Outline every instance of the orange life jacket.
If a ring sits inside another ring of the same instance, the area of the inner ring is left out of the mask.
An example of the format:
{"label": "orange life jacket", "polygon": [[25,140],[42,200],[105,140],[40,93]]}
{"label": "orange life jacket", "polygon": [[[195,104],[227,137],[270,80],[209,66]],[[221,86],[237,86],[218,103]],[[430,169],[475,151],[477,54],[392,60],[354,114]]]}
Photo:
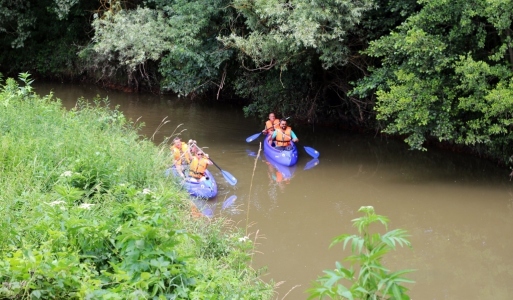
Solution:
{"label": "orange life jacket", "polygon": [[290,178],[284,178],[283,174],[281,172],[277,171],[276,172],[275,176],[273,173],[272,179],[276,181],[278,183],[282,183],[289,184],[290,182]]}
{"label": "orange life jacket", "polygon": [[290,145],[291,144],[290,142],[292,138],[291,135],[291,131],[292,133],[291,127],[287,127],[284,133],[283,130],[281,128],[277,129],[277,133],[275,138],[276,142],[276,146],[278,146],[285,147]]}
{"label": "orange life jacket", "polygon": [[192,204],[191,207],[191,213],[194,218],[198,218],[203,216],[203,215],[199,210],[195,204]]}
{"label": "orange life jacket", "polygon": [[191,162],[189,171],[189,175],[194,178],[199,179],[204,176],[205,176],[205,172],[207,168],[208,164],[208,159],[204,158],[199,159],[196,157],[194,157]]}
{"label": "orange life jacket", "polygon": [[279,120],[277,119],[276,118],[272,124],[270,120],[266,120],[265,127],[266,125],[265,130],[267,130],[268,135],[270,132],[271,134],[273,133],[275,129],[279,128]]}
{"label": "orange life jacket", "polygon": [[276,174],[276,180],[275,178],[276,182],[278,182],[279,183],[283,181],[283,177],[282,173],[277,171]]}
{"label": "orange life jacket", "polygon": [[181,147],[182,148],[178,148],[174,146],[174,145],[170,147],[176,165],[177,164],[188,164],[191,162],[190,155],[188,149],[188,147],[186,143],[182,142]]}

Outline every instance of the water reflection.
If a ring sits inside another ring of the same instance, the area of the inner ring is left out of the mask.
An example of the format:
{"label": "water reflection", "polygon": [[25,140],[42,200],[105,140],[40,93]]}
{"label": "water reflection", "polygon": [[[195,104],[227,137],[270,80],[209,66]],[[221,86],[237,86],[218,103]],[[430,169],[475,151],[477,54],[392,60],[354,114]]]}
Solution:
{"label": "water reflection", "polygon": [[304,170],[308,170],[318,165],[320,161],[318,160],[320,159],[315,158],[306,163],[305,168],[304,166]]}
{"label": "water reflection", "polygon": [[284,166],[275,162],[266,152],[264,155],[265,160],[263,161],[267,166],[269,181],[270,186],[275,185],[280,188],[282,192],[287,184],[290,184],[290,182],[293,177],[296,170],[296,165],[290,166]]}
{"label": "water reflection", "polygon": [[[238,207],[237,199],[237,195],[231,195],[220,202],[220,198],[208,200],[203,198],[190,198],[196,208],[193,208],[193,213],[202,213],[200,214],[209,218],[212,218],[218,214],[230,214],[228,215],[234,214],[238,212],[237,205]],[[220,206],[220,208],[218,209],[217,208]],[[218,212],[215,210],[219,210]]]}

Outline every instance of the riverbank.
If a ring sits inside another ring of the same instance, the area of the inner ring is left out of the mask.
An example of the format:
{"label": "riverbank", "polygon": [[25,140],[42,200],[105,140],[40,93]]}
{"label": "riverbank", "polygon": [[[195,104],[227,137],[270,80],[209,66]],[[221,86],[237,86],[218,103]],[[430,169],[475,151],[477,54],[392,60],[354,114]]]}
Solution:
{"label": "riverbank", "polygon": [[247,263],[251,259],[253,243],[242,231],[228,225],[224,220],[192,216],[189,196],[163,174],[167,163],[168,150],[165,146],[157,147],[151,141],[138,137],[138,128],[126,120],[120,111],[106,108],[108,103],[101,99],[95,99],[93,103],[79,102],[74,110],[67,111],[52,96],[40,97],[33,94],[30,78],[25,74],[23,86],[8,78],[0,91],[0,190],[0,209],[4,216],[0,221],[0,298],[45,298],[72,299],[112,297],[120,299],[156,297],[190,299],[218,298],[269,299],[272,293],[272,285],[263,283]]}

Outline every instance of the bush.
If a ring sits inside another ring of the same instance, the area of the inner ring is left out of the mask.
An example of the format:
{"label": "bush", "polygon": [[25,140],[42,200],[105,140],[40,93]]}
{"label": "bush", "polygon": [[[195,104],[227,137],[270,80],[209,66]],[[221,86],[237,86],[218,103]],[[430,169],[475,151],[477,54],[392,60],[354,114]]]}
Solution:
{"label": "bush", "polygon": [[[352,220],[354,226],[358,228],[359,235],[351,235],[345,234],[334,238],[330,246],[343,242],[344,249],[350,243],[352,254],[345,259],[352,265],[347,269],[340,263],[336,262],[336,269],[324,271],[325,275],[318,278],[313,288],[309,290],[310,295],[309,299],[327,297],[335,299],[390,299],[401,300],[410,299],[406,293],[408,289],[402,284],[413,282],[400,276],[413,270],[404,270],[393,272],[384,267],[381,263],[382,258],[391,250],[395,249],[397,244],[412,247],[407,239],[406,231],[401,229],[392,230],[382,235],[378,233],[371,234],[369,228],[372,223],[379,222],[387,227],[388,221],[386,217],[375,214],[373,206],[364,206],[359,209],[365,216]],[[352,285],[348,288],[339,283],[342,279]],[[358,274],[353,268],[354,264],[359,269]]]}
{"label": "bush", "polygon": [[41,98],[33,94],[28,73],[19,78],[26,84],[22,86],[12,79],[7,79],[0,92],[0,196],[0,210],[4,215],[0,222],[0,298],[25,299],[107,299],[206,299],[210,298],[229,299],[238,293],[240,299],[263,299],[271,297],[272,288],[259,280],[255,272],[245,264],[252,251],[252,242],[238,239],[243,234],[225,226],[222,219],[208,221],[192,219],[189,212],[190,200],[171,180],[163,176],[167,157],[164,145],[157,147],[150,141],[139,137],[136,128],[116,109],[108,109],[108,99],[95,99],[92,104],[81,99],[73,110],[67,111],[50,95]]}

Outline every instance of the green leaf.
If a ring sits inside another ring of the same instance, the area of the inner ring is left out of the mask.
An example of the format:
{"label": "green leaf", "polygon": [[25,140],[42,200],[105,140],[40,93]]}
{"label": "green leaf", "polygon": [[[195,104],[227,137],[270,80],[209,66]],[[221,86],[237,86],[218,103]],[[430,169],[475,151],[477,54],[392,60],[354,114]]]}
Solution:
{"label": "green leaf", "polygon": [[[359,229],[360,235],[342,235],[337,238],[337,242],[344,241],[344,251],[350,242],[352,254],[344,259],[352,264],[350,269],[345,268],[338,262],[336,262],[337,269],[333,271],[323,271],[326,275],[316,281],[326,289],[321,292],[320,290],[310,291],[311,295],[316,295],[322,297],[322,295],[337,296],[347,299],[359,298],[364,299],[382,299],[382,295],[388,295],[390,290],[394,295],[394,299],[402,299],[407,289],[400,284],[406,283],[412,283],[414,282],[399,276],[412,271],[410,270],[401,270],[396,272],[392,272],[380,263],[383,258],[391,249],[395,248],[395,244],[406,245],[411,245],[407,239],[407,231],[400,229],[392,230],[382,234],[369,232],[369,225],[373,223],[377,222],[386,227],[388,222],[388,218],[375,214],[372,206],[362,207],[359,211],[365,213],[365,216],[353,220],[353,224]],[[341,279],[345,279],[352,283],[351,289],[349,289],[338,283],[335,295],[331,292],[333,288]],[[359,267],[358,275],[356,278],[353,270],[353,266]]]}

